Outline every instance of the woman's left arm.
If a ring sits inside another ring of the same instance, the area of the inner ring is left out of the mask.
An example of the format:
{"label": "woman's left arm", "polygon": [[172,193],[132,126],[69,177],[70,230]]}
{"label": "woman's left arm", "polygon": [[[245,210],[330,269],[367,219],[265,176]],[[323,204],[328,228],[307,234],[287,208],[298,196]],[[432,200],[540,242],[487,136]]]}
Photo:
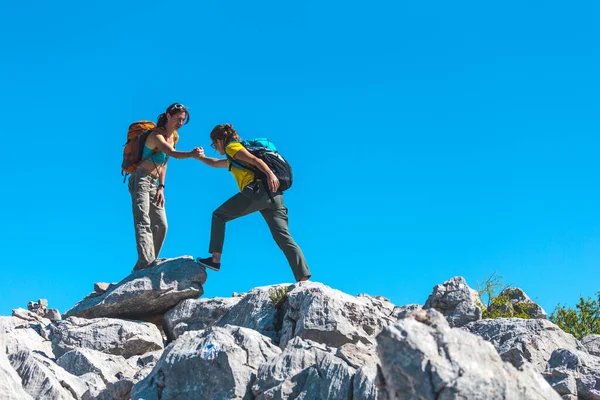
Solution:
{"label": "woman's left arm", "polygon": [[268,180],[268,185],[272,192],[276,192],[278,189],[280,184],[278,179],[269,167],[260,159],[248,152],[244,147],[237,152],[233,158],[247,164],[250,164],[256,167],[266,175]]}

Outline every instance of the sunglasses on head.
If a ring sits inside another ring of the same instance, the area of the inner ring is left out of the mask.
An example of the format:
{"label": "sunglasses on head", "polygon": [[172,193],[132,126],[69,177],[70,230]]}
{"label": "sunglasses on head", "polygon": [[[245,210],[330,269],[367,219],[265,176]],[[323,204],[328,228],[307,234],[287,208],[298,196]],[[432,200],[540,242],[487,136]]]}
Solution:
{"label": "sunglasses on head", "polygon": [[181,104],[177,103],[169,107],[168,112],[170,111],[177,110],[186,110],[185,106]]}

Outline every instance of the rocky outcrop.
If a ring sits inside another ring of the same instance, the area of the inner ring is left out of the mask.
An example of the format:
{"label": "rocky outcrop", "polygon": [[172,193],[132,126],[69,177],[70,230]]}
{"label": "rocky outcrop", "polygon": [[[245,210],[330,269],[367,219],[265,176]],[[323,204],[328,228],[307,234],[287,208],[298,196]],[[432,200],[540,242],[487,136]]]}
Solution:
{"label": "rocky outcrop", "polygon": [[436,285],[433,289],[433,293],[427,299],[423,309],[435,309],[445,316],[451,327],[460,327],[470,322],[479,321],[482,317],[482,304],[477,292],[469,287],[463,277],[455,277],[440,285]]}
{"label": "rocky outcrop", "polygon": [[252,387],[252,391],[257,400],[281,398],[348,399],[352,398],[353,386],[352,378],[356,371],[341,359],[328,351],[326,346],[296,337],[287,344],[283,353],[262,364],[258,370],[257,377]]}
{"label": "rocky outcrop", "polygon": [[48,339],[49,335],[49,331],[44,325],[26,320],[21,319],[17,317],[0,317],[0,323],[4,328],[6,354],[10,356],[22,349],[26,349],[41,354],[50,359],[55,358],[51,343]]}
{"label": "rocky outcrop", "polygon": [[213,327],[207,330],[186,332],[169,345],[151,373],[142,381],[134,386],[131,393],[132,399],[178,398],[185,399],[198,398],[199,394],[206,399],[227,399],[232,398],[251,399],[249,388],[260,365],[282,352],[279,348],[273,345],[270,339],[253,330],[236,326],[228,325],[224,327]]}
{"label": "rocky outcrop", "polygon": [[584,347],[571,335],[566,333],[550,321],[541,319],[497,318],[499,319],[477,321],[466,326],[463,328],[481,337],[493,344],[503,360],[509,362],[514,366],[518,368],[528,363],[541,373],[546,369],[547,363],[554,351],[561,348],[586,351]]}
{"label": "rocky outcrop", "polygon": [[6,400],[27,400],[32,398],[23,388],[21,379],[9,362],[4,349],[6,348],[4,332],[5,334],[4,322],[0,319],[0,391]]}
{"label": "rocky outcrop", "polygon": [[[436,286],[425,305],[394,306],[387,298],[362,294],[354,297],[316,282],[264,286],[230,298],[198,299],[207,273],[187,256],[159,263],[156,267],[133,273],[121,282],[95,285],[95,291],[66,313],[66,320],[53,321],[37,313],[47,302],[32,310],[15,309],[12,317],[0,317],[4,353],[0,351],[0,388],[9,390],[13,398],[99,400],[231,398],[244,399],[276,399],[281,398],[374,400],[446,398],[575,399],[599,399],[600,358],[596,355],[597,337],[592,335],[584,340],[586,347],[546,319],[511,319],[481,320],[480,299],[460,276]],[[533,310],[524,293],[515,296],[516,311],[521,303]]]}
{"label": "rocky outcrop", "polygon": [[194,331],[206,329],[210,327],[234,306],[240,301],[241,297],[232,297],[230,298],[187,299],[186,299],[172,309],[165,313],[163,326],[168,339],[172,340],[177,338],[186,331]]}
{"label": "rocky outcrop", "polygon": [[203,294],[202,286],[206,280],[206,270],[188,256],[165,260],[154,267],[131,273],[127,278],[100,294],[94,292],[65,313],[64,317],[74,316],[91,319],[104,317],[115,318],[142,319],[162,315],[183,300],[191,298],[197,298]]}
{"label": "rocky outcrop", "polygon": [[36,399],[51,399],[70,400],[74,398],[81,399],[84,394],[88,389],[87,385],[82,381],[69,373],[45,357],[26,349],[22,349],[9,357],[11,364],[22,379],[22,386],[29,395]]}
{"label": "rocky outcrop", "polygon": [[591,355],[600,356],[600,334],[592,334],[586,336],[582,339],[582,343],[587,350]]}
{"label": "rocky outcrop", "polygon": [[600,399],[600,358],[591,355],[585,352],[576,350],[558,349],[553,352],[548,364],[548,368],[543,372],[543,376],[564,399]]}
{"label": "rocky outcrop", "polygon": [[41,317],[46,318],[52,321],[57,321],[61,320],[61,316],[60,312],[56,309],[48,309],[48,300],[44,299],[40,299],[36,302],[30,301],[27,306],[29,311]]}
{"label": "rocky outcrop", "polygon": [[539,374],[527,366],[520,371],[502,360],[492,345],[481,338],[460,329],[452,328],[440,313],[432,309],[414,312],[391,326],[385,328],[377,339],[378,344],[377,348],[386,385],[386,390],[392,399],[537,399],[544,400],[561,398]]}
{"label": "rocky outcrop", "polygon": [[156,325],[146,322],[132,321],[109,318],[86,319],[74,317],[70,317],[52,326],[50,338],[52,342],[54,354],[59,357],[71,350],[78,348],[85,348],[99,351],[108,354],[118,355],[128,358],[135,355],[140,355],[164,348],[161,334]]}
{"label": "rocky outcrop", "polygon": [[497,312],[501,315],[508,316],[517,316],[522,318],[535,319],[546,319],[547,315],[541,306],[531,300],[523,290],[519,288],[506,288],[496,297],[496,301],[489,306],[488,310],[492,315]]}
{"label": "rocky outcrop", "polygon": [[372,301],[366,296],[354,297],[319,283],[307,282],[291,286],[287,294],[287,299],[282,307],[283,313],[280,344],[283,348],[293,337],[299,337],[334,347],[339,347],[349,343],[361,343],[372,346],[375,342],[375,337],[383,327],[394,321],[391,316],[394,306],[388,301]]}

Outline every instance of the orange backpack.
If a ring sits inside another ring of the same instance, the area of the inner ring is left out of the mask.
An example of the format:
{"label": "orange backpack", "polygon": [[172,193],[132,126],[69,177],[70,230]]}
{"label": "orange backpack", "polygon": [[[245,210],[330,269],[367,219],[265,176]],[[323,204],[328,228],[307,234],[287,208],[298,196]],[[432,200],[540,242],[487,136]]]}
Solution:
{"label": "orange backpack", "polygon": [[[126,181],[127,175],[132,173],[143,160],[142,157],[144,144],[150,132],[156,128],[156,125],[153,121],[143,120],[132,123],[129,127],[127,135],[127,141],[124,146],[123,154],[122,171],[121,173]],[[178,141],[179,137],[177,132],[174,132],[174,140],[173,147],[175,147]],[[147,158],[149,158],[160,151],[155,148]]]}

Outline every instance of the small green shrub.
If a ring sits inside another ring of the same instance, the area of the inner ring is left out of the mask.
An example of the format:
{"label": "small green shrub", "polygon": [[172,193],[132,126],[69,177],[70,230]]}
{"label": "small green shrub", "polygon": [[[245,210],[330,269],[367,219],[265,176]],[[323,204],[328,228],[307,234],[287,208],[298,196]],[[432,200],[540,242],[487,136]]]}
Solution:
{"label": "small green shrub", "polygon": [[598,300],[594,300],[589,297],[585,299],[581,297],[575,309],[563,306],[559,304],[552,313],[549,319],[567,333],[571,334],[580,340],[584,337],[590,334],[600,334],[600,292],[597,292]]}
{"label": "small green shrub", "polygon": [[[521,309],[515,309],[512,304],[509,295],[504,294],[499,296],[493,297],[490,305],[487,309],[483,311],[482,318],[486,319],[507,318],[518,318],[529,319],[530,317],[526,310],[531,306],[529,305],[524,305],[525,310]],[[532,308],[536,307],[534,304]]]}
{"label": "small green shrub", "polygon": [[285,287],[280,287],[276,288],[273,288],[269,289],[269,297],[273,304],[276,308],[280,308],[287,298],[287,288]]}

